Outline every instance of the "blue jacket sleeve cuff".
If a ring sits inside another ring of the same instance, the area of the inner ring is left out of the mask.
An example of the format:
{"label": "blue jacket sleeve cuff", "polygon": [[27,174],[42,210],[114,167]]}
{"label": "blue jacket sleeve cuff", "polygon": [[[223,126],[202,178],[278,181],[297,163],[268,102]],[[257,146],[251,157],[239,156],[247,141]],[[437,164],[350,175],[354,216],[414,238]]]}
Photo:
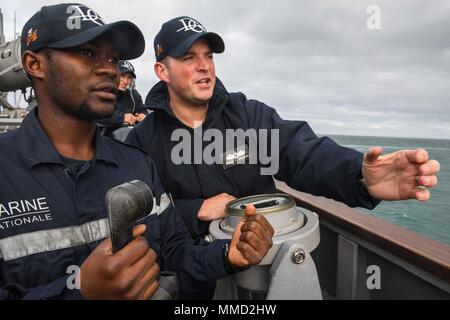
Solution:
{"label": "blue jacket sleeve cuff", "polygon": [[202,221],[198,219],[198,213],[205,199],[175,199],[174,202],[182,218],[190,233],[193,238],[203,237],[209,233],[209,229],[210,221]]}

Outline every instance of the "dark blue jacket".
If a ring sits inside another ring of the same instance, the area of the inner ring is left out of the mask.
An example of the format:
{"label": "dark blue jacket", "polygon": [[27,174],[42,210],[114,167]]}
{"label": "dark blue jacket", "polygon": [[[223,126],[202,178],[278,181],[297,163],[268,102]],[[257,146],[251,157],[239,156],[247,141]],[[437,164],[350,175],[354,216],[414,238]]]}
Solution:
{"label": "dark blue jacket", "polygon": [[115,109],[112,115],[108,118],[102,119],[98,121],[99,126],[111,127],[116,129],[122,126],[124,122],[124,117],[125,113],[142,113],[146,114],[148,113],[140,95],[135,88],[130,88],[124,91],[118,90],[117,96],[117,100],[115,105]]}
{"label": "dark blue jacket", "polygon": [[99,243],[109,235],[105,202],[105,194],[111,188],[130,180],[139,179],[148,184],[156,197],[157,209],[139,222],[147,225],[147,236],[150,246],[156,251],[161,270],[169,270],[178,272],[185,297],[194,298],[210,297],[210,292],[201,291],[205,288],[210,288],[214,280],[226,275],[222,255],[223,240],[212,243],[201,242],[196,246],[183,222],[161,187],[153,162],[140,150],[97,134],[95,138],[96,152],[94,158],[84,164],[78,175],[72,176],[68,173],[62,159],[40,126],[36,107],[23,121],[21,128],[0,135],[0,299],[80,298],[79,290],[69,290],[66,283],[70,274],[70,266],[80,266]]}
{"label": "dark blue jacket", "polygon": [[[243,93],[228,93],[222,83],[217,81],[202,130],[215,128],[224,133],[226,129],[279,129],[280,148],[279,153],[279,170],[275,177],[297,190],[334,199],[353,207],[358,206],[373,208],[378,202],[371,198],[360,182],[363,154],[355,150],[340,146],[327,137],[318,138],[306,122],[283,120],[274,109],[257,100],[248,100]],[[209,223],[199,221],[196,217],[204,199],[225,192],[239,198],[251,195],[276,192],[273,177],[260,174],[261,164],[242,164],[225,169],[222,165],[214,164],[176,165],[171,160],[171,150],[180,142],[171,140],[172,131],[183,127],[193,135],[193,130],[182,123],[174,116],[168,104],[168,94],[167,87],[163,82],[159,82],[149,92],[145,103],[148,108],[153,110],[142,123],[135,127],[128,136],[127,141],[140,147],[150,155],[155,163],[165,190],[171,193],[183,216],[185,222],[194,237],[207,234]]]}

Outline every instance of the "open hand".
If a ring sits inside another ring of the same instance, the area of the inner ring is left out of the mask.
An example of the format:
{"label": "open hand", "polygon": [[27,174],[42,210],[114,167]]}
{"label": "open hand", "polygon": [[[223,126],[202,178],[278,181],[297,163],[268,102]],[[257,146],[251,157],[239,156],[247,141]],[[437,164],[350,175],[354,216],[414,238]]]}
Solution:
{"label": "open hand", "polygon": [[376,199],[385,200],[393,200],[416,199],[424,202],[429,200],[430,196],[429,188],[434,188],[437,184],[438,180],[436,175],[440,168],[439,162],[435,160],[429,160],[429,156],[426,150],[422,149],[412,150],[403,150],[384,155],[381,155],[384,150],[380,147],[370,148],[364,156],[362,172],[369,194]]}

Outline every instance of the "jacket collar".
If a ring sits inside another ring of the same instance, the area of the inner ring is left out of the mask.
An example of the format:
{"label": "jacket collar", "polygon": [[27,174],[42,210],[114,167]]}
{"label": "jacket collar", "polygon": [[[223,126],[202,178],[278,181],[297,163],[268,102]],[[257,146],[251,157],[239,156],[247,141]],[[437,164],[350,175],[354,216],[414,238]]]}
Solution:
{"label": "jacket collar", "polygon": [[[23,120],[19,132],[19,150],[25,164],[31,168],[38,164],[43,163],[65,164],[58,153],[49,138],[42,128],[37,117],[38,109],[36,106]],[[95,137],[95,141],[96,151],[94,159],[108,163],[119,164],[113,153],[109,144],[108,138],[101,136],[97,129]]]}

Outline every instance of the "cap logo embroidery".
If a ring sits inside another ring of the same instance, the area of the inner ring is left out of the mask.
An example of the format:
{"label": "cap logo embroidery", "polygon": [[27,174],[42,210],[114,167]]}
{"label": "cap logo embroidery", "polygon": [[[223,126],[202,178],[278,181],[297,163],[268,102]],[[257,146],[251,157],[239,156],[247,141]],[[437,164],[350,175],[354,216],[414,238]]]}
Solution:
{"label": "cap logo embroidery", "polygon": [[90,21],[100,26],[106,25],[101,17],[93,10],[83,5],[72,5],[67,8],[67,13],[72,15],[67,18],[66,24],[69,30],[77,29],[81,29],[81,21]]}
{"label": "cap logo embroidery", "polygon": [[124,61],[122,65],[124,67],[128,69],[129,70],[135,71],[134,70],[134,69],[132,65],[127,61]]}
{"label": "cap logo embroidery", "polygon": [[159,56],[161,55],[163,51],[163,46],[159,44],[158,44],[156,48],[156,55]]}
{"label": "cap logo embroidery", "polygon": [[28,30],[26,42],[26,46],[29,46],[30,44],[38,39],[37,30],[38,29],[33,30],[33,28],[31,28]]}
{"label": "cap logo embroidery", "polygon": [[192,31],[197,33],[201,33],[206,32],[206,30],[204,26],[197,21],[193,19],[189,18],[184,18],[179,20],[183,25],[183,27],[177,30],[177,32],[184,31]]}

